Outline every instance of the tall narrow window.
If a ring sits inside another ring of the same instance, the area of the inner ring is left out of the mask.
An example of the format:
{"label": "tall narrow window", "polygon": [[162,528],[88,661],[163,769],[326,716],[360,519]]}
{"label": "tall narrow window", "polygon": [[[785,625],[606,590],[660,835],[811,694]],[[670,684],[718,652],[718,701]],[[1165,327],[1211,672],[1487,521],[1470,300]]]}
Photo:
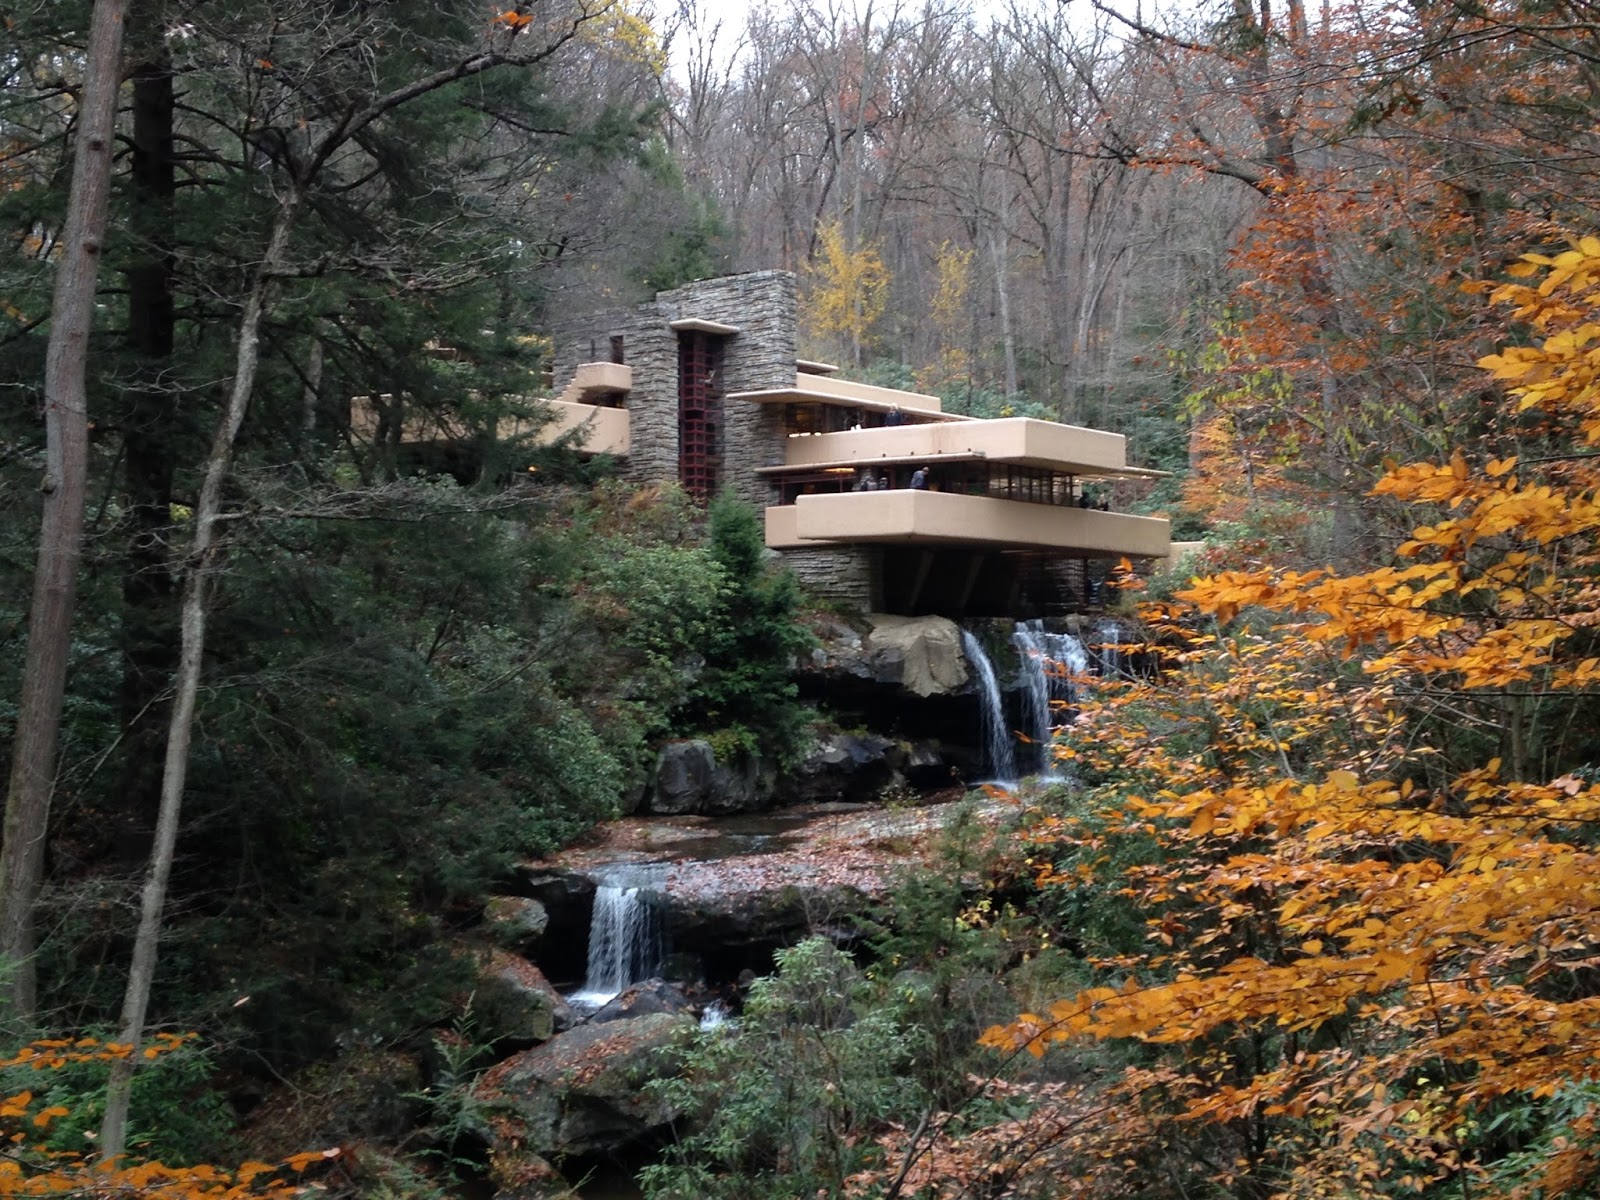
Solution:
{"label": "tall narrow window", "polygon": [[720,478],[722,397],[720,374],[722,355],[722,337],[694,330],[686,330],[679,333],[679,481],[692,498],[704,504],[717,490]]}

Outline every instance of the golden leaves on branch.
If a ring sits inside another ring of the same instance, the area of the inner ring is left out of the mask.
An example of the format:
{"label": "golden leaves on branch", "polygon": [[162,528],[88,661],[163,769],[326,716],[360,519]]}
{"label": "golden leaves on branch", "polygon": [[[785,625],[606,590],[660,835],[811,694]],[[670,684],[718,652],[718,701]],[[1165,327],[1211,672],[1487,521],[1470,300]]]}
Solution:
{"label": "golden leaves on branch", "polygon": [[[1096,984],[984,1033],[986,1045],[1038,1055],[1071,1039],[1124,1040],[1165,1048],[1161,1062],[1188,1082],[1160,1100],[1178,1121],[1219,1126],[1250,1120],[1255,1157],[1212,1167],[1212,1182],[1225,1188],[1270,1161],[1282,1163],[1261,1195],[1373,1195],[1419,1189],[1467,1172],[1478,1195],[1549,1195],[1592,1189],[1600,1171],[1600,1115],[1584,1107],[1501,1187],[1489,1171],[1494,1139],[1473,1140],[1492,1102],[1538,1107],[1594,1079],[1600,1056],[1600,1000],[1591,981],[1600,958],[1600,784],[1582,770],[1538,781],[1538,759],[1454,763],[1436,740],[1436,712],[1515,746],[1502,729],[1536,702],[1561,719],[1596,693],[1600,670],[1589,631],[1600,619],[1600,454],[1576,453],[1391,465],[1374,494],[1414,507],[1417,523],[1390,563],[1362,573],[1234,571],[1194,580],[1174,604],[1155,610],[1170,670],[1161,680],[1102,689],[1064,733],[1061,748],[1090,782],[1102,781],[1101,810],[1036,819],[1030,849],[1041,887],[1114,886],[1145,918],[1146,948],[1100,958]],[[1556,256],[1526,255],[1494,298],[1515,307],[1539,340],[1482,359],[1522,411],[1538,410],[1547,437],[1568,433],[1579,448],[1600,445],[1600,239],[1587,237]],[[1115,867],[1118,845],[1146,845],[1130,866]]]}
{"label": "golden leaves on branch", "polygon": [[[50,1125],[71,1112],[61,1104],[41,1106],[33,1089],[0,1097],[0,1134],[7,1142],[6,1154],[0,1158],[0,1198],[68,1195],[109,1200],[286,1200],[306,1194],[308,1188],[285,1181],[283,1172],[302,1173],[312,1166],[337,1158],[341,1152],[335,1149],[299,1153],[278,1164],[250,1161],[231,1171],[207,1164],[175,1168],[158,1162],[139,1162],[122,1155],[112,1162],[98,1161],[94,1154],[65,1151],[31,1140],[48,1133]],[[89,1038],[36,1040],[0,1062],[0,1067],[53,1071],[70,1064],[121,1060],[133,1053],[133,1046]],[[193,1035],[160,1033],[142,1053],[152,1059],[182,1047]]]}

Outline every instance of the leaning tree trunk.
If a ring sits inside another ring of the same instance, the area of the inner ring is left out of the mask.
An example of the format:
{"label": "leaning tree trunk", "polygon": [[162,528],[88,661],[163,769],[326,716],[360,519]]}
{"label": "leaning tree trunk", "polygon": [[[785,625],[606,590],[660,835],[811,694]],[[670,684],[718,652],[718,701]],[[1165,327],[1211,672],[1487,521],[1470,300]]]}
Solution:
{"label": "leaning tree trunk", "polygon": [[34,911],[42,884],[48,817],[54,782],[85,508],[88,450],[86,364],[96,284],[107,217],[123,26],[123,0],[96,0],[93,13],[79,116],[70,196],[54,290],[45,375],[46,467],[42,523],[29,619],[27,645],[0,854],[0,966],[7,969],[0,983],[0,1004],[13,1022],[31,1022],[37,1006]]}
{"label": "leaning tree trunk", "polygon": [[[222,501],[237,436],[249,406],[259,359],[260,329],[274,275],[282,270],[292,227],[301,201],[298,189],[288,191],[277,211],[266,251],[241,315],[232,388],[205,463],[205,476],[195,512],[180,614],[181,647],[170,717],[155,837],[141,899],[140,917],[125,993],[120,1041],[135,1048],[141,1044],[154,975],[168,882],[174,857],[193,729],[193,717],[203,662],[208,585],[217,555]],[[104,1159],[112,1159],[124,1150],[132,1078],[138,1055],[131,1054],[112,1065],[99,1148]]]}

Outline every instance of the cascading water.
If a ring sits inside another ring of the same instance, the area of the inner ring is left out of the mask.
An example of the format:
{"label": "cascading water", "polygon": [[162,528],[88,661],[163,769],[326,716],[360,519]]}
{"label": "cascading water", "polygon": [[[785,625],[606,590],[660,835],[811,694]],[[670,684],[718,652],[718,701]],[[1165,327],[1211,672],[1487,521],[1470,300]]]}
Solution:
{"label": "cascading water", "polygon": [[1039,748],[1035,767],[1041,774],[1048,774],[1053,762],[1050,751],[1051,738],[1054,725],[1052,702],[1063,701],[1070,704],[1078,698],[1072,678],[1087,674],[1089,667],[1088,655],[1082,642],[1074,635],[1046,631],[1041,620],[1018,623],[1013,634],[1013,642],[1019,653],[1021,679],[1026,700],[1027,734]]}
{"label": "cascading water", "polygon": [[1121,645],[1123,637],[1122,629],[1113,621],[1103,621],[1097,625],[1094,636],[1098,645],[1100,673],[1107,678],[1114,678],[1128,674]]}
{"label": "cascading water", "polygon": [[994,781],[1008,784],[1016,781],[1017,775],[1011,734],[1005,719],[1001,694],[993,667],[981,644],[973,634],[963,628],[961,635],[963,650],[977,677],[979,684],[986,767]]}
{"label": "cascading water", "polygon": [[725,1005],[719,1001],[712,1001],[706,1005],[702,1013],[699,1026],[702,1031],[708,1031],[728,1025],[733,1019]]}
{"label": "cascading water", "polygon": [[585,983],[582,989],[569,997],[569,1002],[580,1008],[600,1008],[632,984],[648,979],[659,965],[661,950],[659,932],[648,890],[621,878],[597,885],[590,929]]}

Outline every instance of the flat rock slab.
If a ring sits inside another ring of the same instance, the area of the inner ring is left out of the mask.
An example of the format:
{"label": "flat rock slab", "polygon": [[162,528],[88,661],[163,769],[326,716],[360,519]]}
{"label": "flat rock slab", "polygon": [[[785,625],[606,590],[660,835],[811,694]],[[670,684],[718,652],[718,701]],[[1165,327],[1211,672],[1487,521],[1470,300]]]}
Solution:
{"label": "flat rock slab", "polygon": [[[863,903],[883,897],[906,866],[932,858],[941,834],[963,805],[953,801],[914,808],[886,809],[852,805],[823,805],[791,810],[770,817],[715,821],[704,817],[630,818],[604,825],[597,841],[526,868],[531,871],[564,870],[586,875],[627,863],[648,871],[652,888],[664,898],[663,916],[672,927],[719,925],[726,936],[772,931],[819,912],[859,911]],[[977,818],[984,824],[997,825],[1014,818],[1020,809],[1013,797],[992,796],[977,801]]]}

